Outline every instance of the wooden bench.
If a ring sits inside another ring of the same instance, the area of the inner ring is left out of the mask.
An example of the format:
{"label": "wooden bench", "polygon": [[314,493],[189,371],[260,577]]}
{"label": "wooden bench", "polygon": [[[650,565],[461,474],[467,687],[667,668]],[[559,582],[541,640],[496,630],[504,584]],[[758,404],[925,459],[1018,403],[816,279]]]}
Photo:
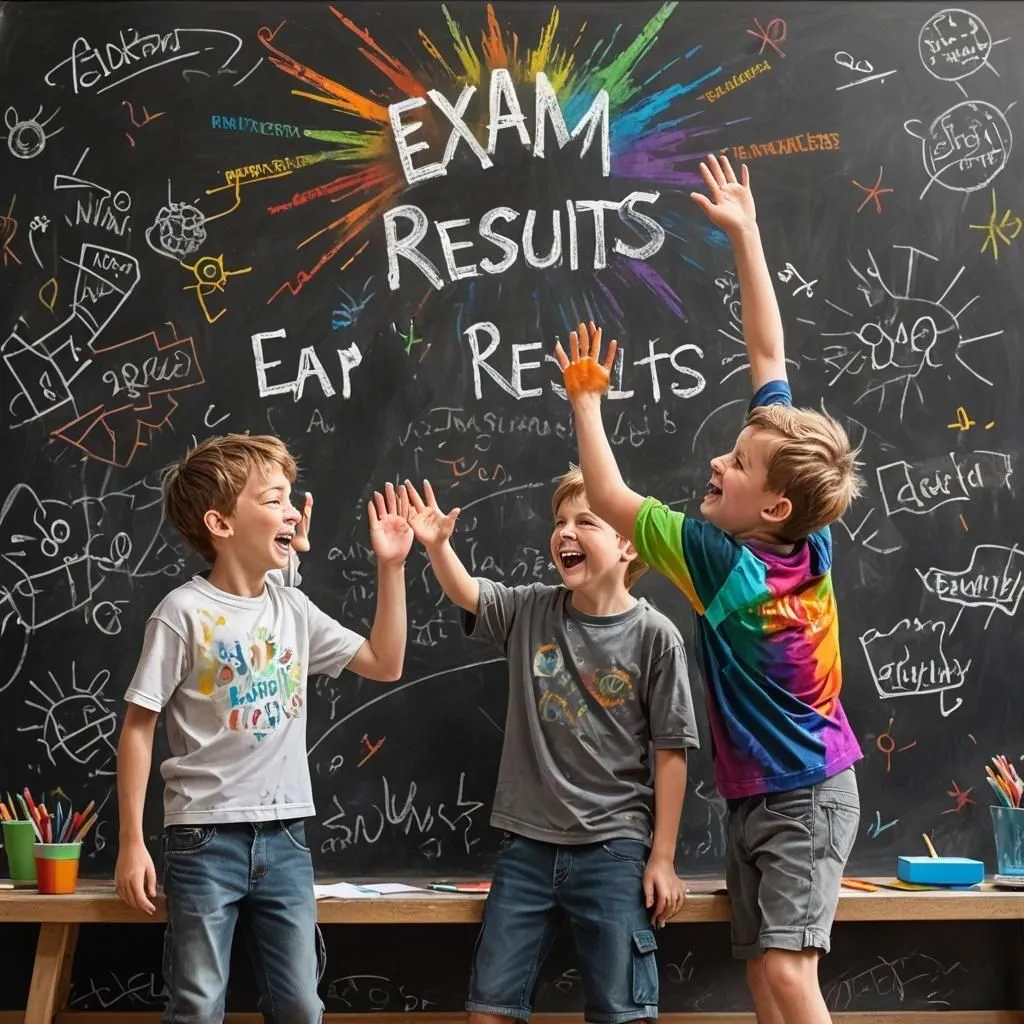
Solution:
{"label": "wooden bench", "polygon": [[[67,1011],[66,1006],[79,928],[84,923],[158,924],[166,920],[165,902],[159,896],[153,917],[131,909],[117,898],[111,882],[83,880],[77,893],[67,896],[42,896],[32,890],[0,890],[0,923],[28,922],[40,925],[26,1014],[0,1012],[0,1024],[23,1020],[28,1024],[87,1024],[114,1019],[119,1024],[151,1024],[159,1018],[155,1013],[98,1013]],[[842,891],[836,921],[1024,920],[1024,893],[996,889],[987,884],[978,890],[954,892]],[[486,897],[482,895],[422,892],[353,900],[319,900],[317,917],[320,925],[385,924],[479,924]],[[892,1013],[839,1013],[833,1020],[875,1024],[928,1024],[941,1020],[942,1024],[1024,1024],[1024,1010]],[[720,881],[693,881],[684,907],[671,923],[712,923],[729,921],[729,903]],[[374,1024],[463,1024],[464,1013],[373,1014]],[[754,1018],[748,1014],[668,1013],[658,1019],[665,1024],[752,1024]],[[580,1015],[538,1014],[533,1019],[544,1024],[579,1024]],[[262,1020],[258,1014],[228,1014],[228,1024],[249,1024]],[[326,1021],[353,1021],[353,1014],[327,1014]]]}

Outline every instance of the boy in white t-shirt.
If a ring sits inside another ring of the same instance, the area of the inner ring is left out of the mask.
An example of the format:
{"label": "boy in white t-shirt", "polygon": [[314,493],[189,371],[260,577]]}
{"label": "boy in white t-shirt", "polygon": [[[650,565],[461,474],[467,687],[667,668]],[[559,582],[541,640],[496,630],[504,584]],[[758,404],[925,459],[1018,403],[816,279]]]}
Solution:
{"label": "boy in white t-shirt", "polygon": [[358,675],[387,682],[399,679],[403,668],[406,634],[404,565],[413,537],[404,500],[390,485],[369,504],[370,539],[378,564],[377,609],[372,629],[365,640],[321,611],[299,590],[276,581],[290,565],[300,514],[289,502],[297,467],[284,444],[277,437],[233,435],[204,440],[165,479],[166,517],[212,567],[169,593],[150,616],[138,665],[126,695],[128,706],[118,748],[119,852],[115,875],[117,892],[129,905],[153,913],[156,875],[143,835],[143,808],[158,714],[165,710],[171,756],[160,765],[164,786],[163,883],[168,912],[163,972],[170,997],[164,1021],[220,1021],[223,1017],[233,932],[239,917],[247,929],[262,1011],[268,1020],[296,1024],[321,1021],[323,1006],[317,994],[313,868],[302,819],[314,813],[306,745],[306,688],[309,674],[337,676],[346,668]]}

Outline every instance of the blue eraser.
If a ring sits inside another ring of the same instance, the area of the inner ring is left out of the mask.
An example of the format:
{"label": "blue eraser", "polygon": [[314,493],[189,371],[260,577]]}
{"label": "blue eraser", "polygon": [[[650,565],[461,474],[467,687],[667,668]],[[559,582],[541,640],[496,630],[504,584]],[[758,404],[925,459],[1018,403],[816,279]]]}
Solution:
{"label": "blue eraser", "polygon": [[984,862],[975,859],[955,857],[899,856],[898,860],[897,877],[904,882],[926,885],[972,885],[984,880]]}

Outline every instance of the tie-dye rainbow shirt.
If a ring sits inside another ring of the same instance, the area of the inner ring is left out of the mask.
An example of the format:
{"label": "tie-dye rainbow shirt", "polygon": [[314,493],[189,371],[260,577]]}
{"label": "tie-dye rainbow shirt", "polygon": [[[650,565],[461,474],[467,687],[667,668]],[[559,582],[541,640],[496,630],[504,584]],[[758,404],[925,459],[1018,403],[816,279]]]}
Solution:
{"label": "tie-dye rainbow shirt", "polygon": [[[742,545],[716,526],[669,508],[652,497],[645,500],[635,522],[635,545],[641,557],[679,586],[697,612],[698,657],[705,683],[717,785],[724,798],[734,799],[814,785],[850,766],[863,756],[839,699],[842,679],[837,608],[831,580],[832,544],[828,528],[812,534],[789,555],[780,555]],[[789,384],[782,380],[764,384],[750,405],[793,404]]]}

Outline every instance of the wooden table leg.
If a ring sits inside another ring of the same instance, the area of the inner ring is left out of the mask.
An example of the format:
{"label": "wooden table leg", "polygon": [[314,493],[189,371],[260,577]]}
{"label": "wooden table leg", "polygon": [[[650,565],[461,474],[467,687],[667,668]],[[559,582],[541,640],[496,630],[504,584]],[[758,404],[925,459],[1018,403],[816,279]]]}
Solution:
{"label": "wooden table leg", "polygon": [[65,1007],[71,980],[71,972],[79,928],[78,924],[62,923],[42,923],[40,928],[25,1018],[26,1024],[51,1024],[57,1012]]}

